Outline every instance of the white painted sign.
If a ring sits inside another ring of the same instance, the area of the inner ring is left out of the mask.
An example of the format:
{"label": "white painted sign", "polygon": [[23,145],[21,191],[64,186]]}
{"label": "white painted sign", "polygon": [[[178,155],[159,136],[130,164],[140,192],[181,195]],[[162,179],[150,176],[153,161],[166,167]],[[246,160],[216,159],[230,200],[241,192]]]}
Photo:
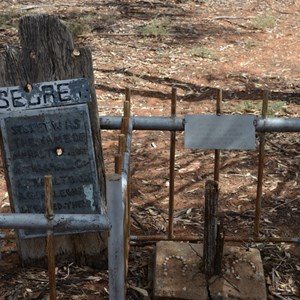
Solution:
{"label": "white painted sign", "polygon": [[88,80],[84,78],[75,79],[38,83],[33,84],[26,87],[17,86],[13,87],[0,87],[0,114],[12,111],[21,111],[31,109],[37,109],[55,106],[63,106],[72,104],[87,103],[90,99],[90,93]]}

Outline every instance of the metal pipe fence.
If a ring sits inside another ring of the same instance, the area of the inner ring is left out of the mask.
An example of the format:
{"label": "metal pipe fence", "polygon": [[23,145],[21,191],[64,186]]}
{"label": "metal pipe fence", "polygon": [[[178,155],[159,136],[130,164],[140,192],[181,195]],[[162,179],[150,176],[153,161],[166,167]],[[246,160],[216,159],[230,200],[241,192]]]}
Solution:
{"label": "metal pipe fence", "polygon": [[[185,117],[144,117],[132,116],[133,130],[143,130],[176,131],[184,131],[185,123]],[[300,118],[265,118],[267,119],[260,118],[256,118],[253,124],[257,132],[300,132]],[[121,116],[100,116],[100,121],[101,129],[114,130],[121,128],[122,118]]]}
{"label": "metal pipe fence", "polygon": [[45,230],[45,231],[50,229],[56,232],[62,232],[68,230],[79,230],[86,229],[84,230],[103,231],[110,230],[111,225],[106,215],[96,214],[56,214],[52,220],[47,219],[44,214],[22,213],[4,213],[0,215],[0,228],[7,229],[24,229],[35,230],[33,229]]}
{"label": "metal pipe fence", "polygon": [[[35,229],[52,230],[56,232],[62,232],[66,230],[86,229],[90,230],[101,231],[111,230],[112,212],[109,212],[111,219],[110,221],[106,215],[94,214],[56,214],[53,219],[49,220],[42,214],[21,214],[17,213],[11,214],[0,214],[0,228],[29,229]],[[113,197],[117,201],[122,198],[121,205],[124,205],[127,200],[128,207],[130,203],[130,194],[126,201],[126,197],[130,173],[130,157],[132,137],[132,130],[149,130],[170,131],[172,132],[185,130],[185,116],[179,117],[171,116],[173,117],[130,117],[127,132],[129,137],[126,142],[126,150],[122,154],[123,158],[122,173],[123,180],[118,179],[118,190],[120,190],[120,195]],[[289,119],[283,118],[255,118],[253,125],[255,128],[256,132],[300,132],[300,118],[293,118]],[[123,117],[113,116],[100,116],[101,129],[114,130],[122,128],[122,123]],[[124,249],[121,249],[122,241],[117,245],[121,255],[115,261],[110,254],[110,269],[114,271],[114,275],[125,267],[128,256],[123,253]],[[229,237],[225,240],[232,241],[251,241],[280,242],[284,241],[289,242],[298,242],[298,238],[280,238],[265,239],[257,237]],[[121,295],[120,299],[124,297],[124,277],[111,277],[110,290],[117,290],[116,294]],[[139,241],[142,242],[163,240],[170,239],[170,236],[129,236],[131,241],[135,242]],[[185,237],[172,236],[171,239],[181,241],[202,241],[199,238],[184,236]],[[119,234],[120,240],[127,239],[119,230],[118,233],[110,243],[109,247],[111,252],[114,248]],[[125,233],[130,235],[130,221],[128,227]],[[113,293],[110,299],[116,299]],[[122,261],[122,266],[116,267]],[[111,191],[115,190],[112,185]],[[121,215],[125,212],[121,210]],[[114,195],[114,192],[109,193]],[[125,261],[121,258],[125,258]]]}
{"label": "metal pipe fence", "polygon": [[[166,131],[174,132],[179,131],[185,131],[185,116],[177,117],[174,116],[170,117],[141,117],[135,116],[131,117],[133,130],[143,130]],[[253,123],[256,133],[275,132],[300,132],[300,118],[256,118]],[[130,240],[133,242],[141,241],[139,242],[166,240],[168,239],[181,241],[202,241],[198,238],[185,236],[182,237],[176,236],[171,237],[166,235],[152,236],[143,235],[145,236],[130,236]],[[295,243],[299,240],[298,237],[286,238],[288,237],[266,239],[255,236],[245,236],[243,237],[227,237],[226,240],[234,242],[236,241],[259,242],[263,241],[268,242],[283,242],[283,241]],[[100,116],[101,129],[114,130],[121,128],[122,121],[122,117],[114,116]]]}

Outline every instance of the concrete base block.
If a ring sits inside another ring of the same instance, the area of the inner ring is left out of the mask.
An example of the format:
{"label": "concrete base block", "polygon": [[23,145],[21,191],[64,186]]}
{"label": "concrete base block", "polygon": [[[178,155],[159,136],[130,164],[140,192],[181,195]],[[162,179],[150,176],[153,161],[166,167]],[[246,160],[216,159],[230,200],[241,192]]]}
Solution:
{"label": "concrete base block", "polygon": [[218,300],[224,299],[259,300],[267,299],[265,280],[263,267],[259,250],[253,248],[247,249],[240,247],[224,247],[224,255],[222,264],[223,266],[222,276],[214,277],[209,280],[209,287],[211,299]]}
{"label": "concrete base block", "polygon": [[179,300],[180,299],[197,300],[208,299],[206,281],[204,274],[201,273],[200,266],[203,249],[202,245],[198,244],[192,244],[167,241],[157,242],[156,251],[154,286],[154,299],[158,299],[162,300],[173,299]]}
{"label": "concrete base block", "polygon": [[260,253],[257,249],[246,249],[239,247],[224,247],[224,255],[222,265],[222,275],[213,277],[207,282],[205,275],[202,272],[202,266],[203,244],[198,244],[184,243],[169,241],[162,241],[157,243],[156,252],[154,283],[154,299],[161,300],[196,300],[209,299],[213,300],[230,299],[237,299],[242,300],[247,299],[251,300],[260,299],[260,300],[267,299],[264,274],[261,260]]}

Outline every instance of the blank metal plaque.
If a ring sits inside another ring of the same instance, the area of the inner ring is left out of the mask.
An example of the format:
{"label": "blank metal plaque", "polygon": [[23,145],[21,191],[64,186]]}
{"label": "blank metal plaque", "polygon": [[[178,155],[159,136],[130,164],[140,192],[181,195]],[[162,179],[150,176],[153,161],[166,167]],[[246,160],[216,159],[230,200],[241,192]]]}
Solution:
{"label": "blank metal plaque", "polygon": [[[99,213],[99,186],[89,115],[87,105],[81,104],[72,106],[61,108],[53,108],[30,110],[5,114],[1,120],[2,131],[6,162],[14,209],[18,213],[44,213],[44,175],[52,175],[54,195],[54,213]],[[20,236],[24,238],[42,236],[45,232],[38,231],[20,230]]]}
{"label": "blank metal plaque", "polygon": [[209,149],[232,150],[255,150],[255,128],[253,123],[255,119],[255,116],[249,115],[223,115],[219,116],[215,115],[185,115],[185,147],[193,149]]}

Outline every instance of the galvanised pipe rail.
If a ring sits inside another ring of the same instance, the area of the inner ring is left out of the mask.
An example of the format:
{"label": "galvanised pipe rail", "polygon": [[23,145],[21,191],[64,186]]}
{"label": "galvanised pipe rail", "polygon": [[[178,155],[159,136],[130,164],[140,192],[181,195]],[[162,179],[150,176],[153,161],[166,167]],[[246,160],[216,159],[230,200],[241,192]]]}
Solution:
{"label": "galvanised pipe rail", "polygon": [[256,118],[258,119],[254,120],[254,125],[256,129],[256,131],[261,132],[300,132],[300,118],[264,118],[266,119],[260,118]]}
{"label": "galvanised pipe rail", "polygon": [[[165,131],[184,131],[185,117],[141,117],[135,116],[132,117],[133,127],[134,130],[158,130]],[[258,118],[254,120],[254,125],[257,132],[300,132],[300,118],[268,118],[264,119]],[[122,117],[114,116],[100,116],[101,129],[110,129],[112,130],[121,128],[121,123]]]}
{"label": "galvanised pipe rail", "polygon": [[56,214],[52,220],[47,220],[44,214],[20,213],[5,213],[0,215],[0,228],[9,229],[42,229],[46,231],[50,229],[55,232],[62,232],[68,229],[75,230],[80,230],[87,229],[85,230],[106,231],[111,229],[111,225],[106,215],[96,214]]}
{"label": "galvanised pipe rail", "polygon": [[[141,117],[135,116],[131,117],[133,124],[133,130],[156,130],[177,131],[184,131],[184,117]],[[121,129],[121,123],[122,117],[114,116],[100,116],[100,121],[101,129]]]}

